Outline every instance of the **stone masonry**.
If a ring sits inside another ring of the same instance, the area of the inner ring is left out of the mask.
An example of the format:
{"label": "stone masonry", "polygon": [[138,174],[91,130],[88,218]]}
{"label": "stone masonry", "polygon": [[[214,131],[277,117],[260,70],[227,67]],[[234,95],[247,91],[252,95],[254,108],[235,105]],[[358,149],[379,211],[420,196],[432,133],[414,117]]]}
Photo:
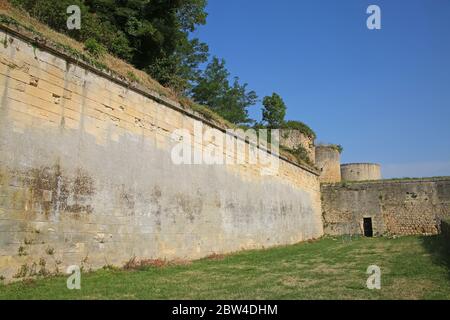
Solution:
{"label": "stone masonry", "polygon": [[[215,145],[214,141],[194,140],[194,130],[199,120],[204,130],[213,128],[220,139],[230,138],[225,131],[180,109],[175,102],[168,102],[150,94],[144,94],[124,83],[113,81],[105,74],[72,62],[60,53],[50,52],[42,47],[35,48],[24,38],[1,31],[0,37],[8,40],[0,48],[0,275],[9,279],[64,270],[69,265],[77,264],[89,270],[109,265],[121,266],[133,257],[151,259],[194,259],[212,254],[289,244],[323,236],[318,172],[281,159],[278,170],[271,175],[261,175],[262,164],[254,165],[247,160],[241,165],[175,165],[171,159],[171,150],[182,139],[171,134],[177,129],[187,129],[199,151]],[[249,146],[247,142],[245,152],[236,150],[223,156],[234,159],[241,156],[248,160]]]}
{"label": "stone masonry", "polygon": [[441,220],[445,217],[450,217],[450,178],[437,178],[433,179],[387,180],[368,182],[362,182],[331,184],[322,184],[322,207],[325,233],[333,235],[354,234],[363,234],[363,218],[372,218],[373,228],[375,235],[389,234],[394,235],[404,235],[435,234],[439,232]]}
{"label": "stone masonry", "polygon": [[[262,148],[257,148],[240,136],[231,134],[218,125],[168,99],[78,61],[42,44],[32,45],[32,39],[1,27],[0,37],[6,41],[0,48],[0,276],[8,280],[64,271],[70,265],[78,265],[86,269],[95,269],[107,265],[121,266],[134,257],[138,259],[196,259],[212,254],[290,244],[321,237],[324,233],[333,235],[363,234],[363,218],[371,218],[375,235],[437,234],[441,220],[450,216],[450,178],[399,180],[341,183],[340,153],[334,146],[319,146],[314,149],[314,142],[302,135],[289,138],[284,143],[290,147],[300,144],[306,149],[319,170],[294,163]],[[231,163],[219,164],[178,164],[173,161],[174,146],[187,145],[194,158],[207,152],[219,153]],[[264,155],[269,161],[280,164],[275,168],[249,160],[252,154]],[[238,147],[224,151],[219,146],[230,141]],[[213,136],[198,139],[206,132],[214,132]],[[242,164],[230,164],[237,159],[244,159]],[[179,129],[184,129],[187,135],[178,134]],[[378,178],[379,166],[372,177]]]}
{"label": "stone masonry", "polygon": [[348,164],[341,164],[341,181],[361,181],[382,180],[381,170],[381,166],[379,164],[369,163],[352,163]]}
{"label": "stone masonry", "polygon": [[280,132],[280,144],[290,149],[294,150],[299,147],[303,147],[306,151],[311,162],[311,163],[315,163],[315,147],[313,138],[307,136],[298,130],[286,129],[281,129]]}
{"label": "stone masonry", "polygon": [[317,167],[320,171],[320,175],[319,179],[321,183],[333,183],[341,181],[340,156],[339,151],[335,147],[331,146],[315,146],[315,162]]}

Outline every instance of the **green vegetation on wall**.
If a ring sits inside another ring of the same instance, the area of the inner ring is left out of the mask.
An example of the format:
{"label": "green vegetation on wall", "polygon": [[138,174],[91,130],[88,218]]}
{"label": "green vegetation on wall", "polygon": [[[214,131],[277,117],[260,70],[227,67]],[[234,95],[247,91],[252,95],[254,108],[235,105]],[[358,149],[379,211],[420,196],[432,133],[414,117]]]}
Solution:
{"label": "green vegetation on wall", "polygon": [[[70,0],[63,0],[56,2],[52,0],[10,0],[12,4],[57,31],[82,42],[83,46],[76,49],[67,41],[48,39],[49,32],[44,32],[45,36],[33,28],[35,24],[23,20],[22,13],[18,21],[6,15],[0,14],[0,23],[22,27],[48,42],[58,49],[73,57],[104,71],[115,73],[109,61],[106,66],[107,54],[113,54],[143,69],[152,75],[156,72],[166,78],[156,77],[162,84],[168,85],[185,94],[176,93],[176,98],[157,88],[151,88],[162,95],[171,97],[177,100],[183,105],[226,127],[247,129],[270,128],[283,128],[299,130],[307,136],[315,138],[315,134],[305,123],[294,121],[284,121],[286,107],[281,97],[275,93],[265,98],[264,123],[258,123],[249,117],[248,108],[257,103],[258,98],[255,92],[247,89],[247,83],[241,84],[237,76],[230,82],[230,74],[225,65],[225,60],[214,57],[204,70],[199,70],[199,64],[207,59],[207,46],[196,39],[190,41],[196,53],[202,52],[203,57],[199,60],[179,52],[192,50],[178,33],[178,38],[179,45],[173,50],[173,54],[159,57],[152,62],[147,61],[145,65],[132,54],[140,50],[135,43],[130,40],[124,26],[130,24],[124,20],[135,21],[136,15],[143,15],[135,11],[148,1],[138,0],[132,3],[115,0],[94,0],[90,1]],[[176,26],[187,38],[190,32],[194,31],[196,25],[205,23],[204,0],[191,0],[186,2],[174,1],[177,22],[170,26]],[[81,8],[82,20],[82,30],[67,30],[66,23],[68,16],[66,10],[68,6],[75,4]],[[142,28],[150,28],[151,23],[156,21],[158,16],[163,15],[165,20],[173,14],[165,15],[154,8],[147,12],[142,21]],[[125,68],[118,73],[132,82],[144,84],[142,76],[131,70]],[[292,154],[303,163],[310,165],[309,157],[305,156],[307,150],[290,150],[284,147],[284,151]],[[130,9],[129,15],[113,18],[105,10],[112,7],[115,15],[120,15]],[[168,7],[162,1],[154,2],[163,9]],[[172,81],[185,83],[180,90]],[[105,7],[100,6],[100,1]],[[192,77],[186,75],[188,72]]]}
{"label": "green vegetation on wall", "polygon": [[85,48],[90,54],[96,58],[100,58],[103,57],[106,52],[106,48],[101,44],[97,42],[98,41],[92,38],[90,38],[85,41]]}
{"label": "green vegetation on wall", "polygon": [[299,121],[289,120],[283,124],[282,128],[285,129],[297,130],[313,140],[316,139],[316,134],[309,126],[304,123]]}
{"label": "green vegetation on wall", "polygon": [[[9,0],[13,5],[24,10],[30,15],[58,32],[63,33],[85,44],[85,48],[94,59],[101,59],[105,51],[130,63],[139,69],[147,72],[162,85],[171,88],[179,97],[184,95],[194,99],[196,103],[206,106],[229,122],[238,125],[249,125],[257,122],[248,116],[248,108],[257,103],[257,96],[255,92],[247,89],[247,83],[241,84],[237,76],[230,82],[230,74],[226,68],[224,60],[213,57],[204,69],[200,67],[209,60],[208,45],[191,36],[198,26],[206,24],[206,0],[176,0],[172,1],[162,0],[135,0],[131,1],[113,0]],[[280,96],[274,94],[266,100],[266,108],[263,117],[270,128],[280,128],[284,121],[285,107]],[[66,9],[73,4],[81,8],[82,26],[80,30],[68,30],[66,24],[68,16]]]}
{"label": "green vegetation on wall", "polygon": [[333,145],[329,145],[332,147],[340,153],[342,153],[344,149],[343,148],[340,144],[331,144]]}
{"label": "green vegetation on wall", "polygon": [[280,145],[280,150],[285,151],[289,153],[295,157],[296,161],[300,163],[305,164],[311,167],[315,167],[315,165],[311,160],[309,155],[307,151],[304,147],[300,145],[298,146],[294,149],[288,148],[282,145]]}
{"label": "green vegetation on wall", "polygon": [[345,149],[339,144],[326,144],[320,143],[318,146],[328,147],[334,149],[340,153],[340,155],[343,151]]}
{"label": "green vegetation on wall", "polygon": [[263,101],[262,120],[266,123],[268,128],[281,128],[283,125],[286,112],[286,106],[282,98],[277,93],[273,93],[272,96],[268,96],[264,97]]}
{"label": "green vegetation on wall", "polygon": [[[173,1],[159,0],[135,0],[131,1],[109,0],[11,0],[12,4],[24,9],[33,17],[46,24],[58,32],[64,33],[77,40],[83,42],[89,39],[93,39],[107,48],[110,53],[131,63],[140,69],[149,71],[154,78],[162,84],[173,88],[181,92],[189,88],[189,82],[196,80],[198,66],[207,60],[208,46],[197,39],[190,39],[189,34],[196,30],[196,26],[205,24],[207,15],[205,11],[206,0],[177,0]],[[68,15],[66,11],[70,5],[80,6],[82,18],[82,28],[78,30],[68,30],[66,26]]]}

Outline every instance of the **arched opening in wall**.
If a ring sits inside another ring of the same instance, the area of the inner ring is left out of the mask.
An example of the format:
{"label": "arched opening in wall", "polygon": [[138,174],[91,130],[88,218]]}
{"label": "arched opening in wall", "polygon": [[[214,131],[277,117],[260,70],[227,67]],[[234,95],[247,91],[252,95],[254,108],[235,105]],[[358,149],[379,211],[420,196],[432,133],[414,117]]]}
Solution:
{"label": "arched opening in wall", "polygon": [[373,231],[372,222],[372,218],[363,218],[363,222],[364,234],[365,237],[373,237]]}

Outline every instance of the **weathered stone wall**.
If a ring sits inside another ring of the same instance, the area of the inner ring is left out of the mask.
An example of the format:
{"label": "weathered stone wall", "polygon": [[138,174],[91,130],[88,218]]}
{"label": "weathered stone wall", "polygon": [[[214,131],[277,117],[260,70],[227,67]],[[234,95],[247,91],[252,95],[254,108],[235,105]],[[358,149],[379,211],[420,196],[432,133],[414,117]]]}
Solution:
{"label": "weathered stone wall", "polygon": [[280,144],[290,149],[294,150],[299,147],[303,147],[306,151],[310,160],[314,165],[315,161],[315,150],[314,139],[305,135],[301,131],[292,129],[281,129],[280,132]]}
{"label": "weathered stone wall", "polygon": [[441,221],[441,226],[442,240],[444,241],[444,245],[450,253],[450,219],[446,219]]}
{"label": "weathered stone wall", "polygon": [[[89,269],[111,264],[121,266],[131,258],[190,259],[218,253],[288,244],[319,237],[323,234],[318,173],[280,159],[279,170],[272,175],[261,175],[261,165],[252,165],[247,161],[241,165],[175,165],[171,160],[171,149],[180,140],[171,138],[171,132],[184,127],[193,136],[197,120],[186,111],[178,110],[178,104],[163,103],[157,96],[146,95],[83,66],[68,62],[68,57],[36,48],[17,35],[12,36],[0,31],[0,39],[8,39],[0,50],[0,276],[19,278],[41,272],[64,271],[67,266],[75,264]],[[198,150],[204,150],[209,141],[195,140]],[[214,126],[203,121],[203,131]],[[230,136],[216,128],[219,137]],[[241,155],[234,152],[225,156],[233,158]]]}
{"label": "weathered stone wall", "polygon": [[381,180],[382,178],[381,172],[381,168],[379,164],[369,163],[353,163],[349,164],[341,164],[341,177],[342,181],[362,181]]}
{"label": "weathered stone wall", "polygon": [[322,207],[325,233],[333,235],[352,234],[363,234],[363,218],[372,218],[374,234],[412,235],[417,234],[436,234],[439,229],[440,221],[445,217],[450,217],[450,178],[435,179],[395,180],[333,184],[322,185]]}
{"label": "weathered stone wall", "polygon": [[340,182],[341,180],[340,158],[340,154],[338,150],[332,146],[316,146],[315,149],[316,164],[317,168],[321,171],[319,179],[321,183],[331,183]]}

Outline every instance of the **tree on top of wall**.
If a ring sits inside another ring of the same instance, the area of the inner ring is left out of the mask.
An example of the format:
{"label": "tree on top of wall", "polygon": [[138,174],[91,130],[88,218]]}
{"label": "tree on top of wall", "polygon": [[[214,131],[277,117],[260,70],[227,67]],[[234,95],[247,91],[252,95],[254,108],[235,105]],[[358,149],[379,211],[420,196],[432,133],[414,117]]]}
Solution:
{"label": "tree on top of wall", "polygon": [[276,93],[273,93],[272,96],[268,96],[264,97],[263,101],[262,120],[266,123],[268,128],[272,129],[281,128],[283,125],[286,112],[286,106],[281,96]]}
{"label": "tree on top of wall", "polygon": [[192,89],[192,96],[195,101],[201,104],[209,107],[227,120],[234,124],[248,124],[254,122],[248,115],[248,108],[256,103],[257,97],[256,92],[247,90],[247,84],[240,84],[239,78],[235,77],[231,85],[228,79],[230,75],[229,71],[225,68],[225,60],[214,57],[200,77],[197,86]]}

